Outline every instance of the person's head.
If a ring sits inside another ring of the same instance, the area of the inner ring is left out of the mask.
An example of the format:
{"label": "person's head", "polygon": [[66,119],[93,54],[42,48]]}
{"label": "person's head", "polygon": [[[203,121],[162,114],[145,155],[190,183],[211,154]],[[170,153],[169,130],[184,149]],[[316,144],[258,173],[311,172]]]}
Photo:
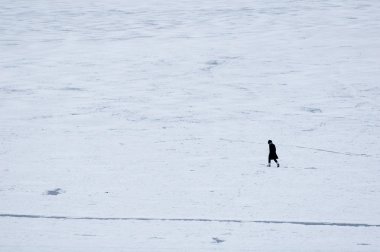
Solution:
{"label": "person's head", "polygon": [[272,142],[272,140],[268,140],[268,144],[271,144]]}

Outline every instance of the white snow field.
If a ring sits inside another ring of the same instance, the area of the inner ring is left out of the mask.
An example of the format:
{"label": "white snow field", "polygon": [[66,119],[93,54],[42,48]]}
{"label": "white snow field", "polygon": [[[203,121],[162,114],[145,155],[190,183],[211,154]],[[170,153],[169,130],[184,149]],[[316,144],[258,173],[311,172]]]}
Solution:
{"label": "white snow field", "polygon": [[[374,0],[203,0],[97,0],[0,0],[0,252],[147,251],[380,251],[380,1]],[[268,138],[276,144],[281,167],[267,167]]]}

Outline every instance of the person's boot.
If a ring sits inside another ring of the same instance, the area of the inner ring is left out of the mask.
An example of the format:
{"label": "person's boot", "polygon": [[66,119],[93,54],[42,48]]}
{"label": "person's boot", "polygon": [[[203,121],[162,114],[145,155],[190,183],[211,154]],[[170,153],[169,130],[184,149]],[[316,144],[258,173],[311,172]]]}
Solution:
{"label": "person's boot", "polygon": [[272,164],[268,163],[267,167],[271,167],[271,165]]}
{"label": "person's boot", "polygon": [[280,167],[280,165],[281,164],[277,163],[277,167]]}

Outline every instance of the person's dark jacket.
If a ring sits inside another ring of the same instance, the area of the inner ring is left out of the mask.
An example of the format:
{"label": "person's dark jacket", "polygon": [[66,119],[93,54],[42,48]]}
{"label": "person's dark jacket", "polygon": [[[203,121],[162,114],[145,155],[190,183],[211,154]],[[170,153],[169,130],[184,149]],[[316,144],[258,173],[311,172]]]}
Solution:
{"label": "person's dark jacket", "polygon": [[278,157],[276,153],[276,148],[274,144],[272,143],[270,143],[269,146],[269,159],[278,159]]}

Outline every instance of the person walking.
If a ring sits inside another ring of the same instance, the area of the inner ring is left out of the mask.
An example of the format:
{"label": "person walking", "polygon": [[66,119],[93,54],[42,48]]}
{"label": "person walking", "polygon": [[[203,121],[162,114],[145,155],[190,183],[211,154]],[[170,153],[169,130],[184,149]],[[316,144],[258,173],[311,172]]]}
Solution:
{"label": "person walking", "polygon": [[280,167],[280,165],[277,160],[278,158],[276,151],[276,148],[272,141],[273,140],[268,140],[269,148],[269,150],[268,165],[266,166],[271,167],[271,160],[274,160],[277,165],[277,167]]}

